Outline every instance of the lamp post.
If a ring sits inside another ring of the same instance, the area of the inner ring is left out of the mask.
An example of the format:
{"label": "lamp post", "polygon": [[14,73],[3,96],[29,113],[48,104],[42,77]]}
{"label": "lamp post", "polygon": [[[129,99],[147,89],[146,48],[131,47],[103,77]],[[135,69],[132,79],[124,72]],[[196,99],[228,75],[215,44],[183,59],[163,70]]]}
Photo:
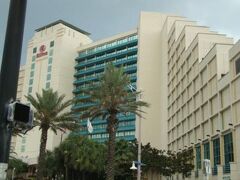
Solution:
{"label": "lamp post", "polygon": [[[138,134],[138,154],[137,169],[137,180],[141,180],[141,164],[142,166],[141,159],[141,124],[142,118],[140,115],[139,119]],[[129,87],[132,92],[135,91],[137,91],[137,89],[133,86],[130,83]],[[138,99],[138,100],[142,100],[142,93],[140,89],[140,93]],[[135,165],[134,161],[133,160],[133,165]],[[133,166],[132,165],[132,170],[134,170]],[[141,105],[140,107],[140,113],[141,111]]]}
{"label": "lamp post", "polygon": [[[141,124],[142,118],[140,115],[139,120],[138,135],[138,159],[137,174],[137,180],[141,180],[141,141],[142,143],[141,138]],[[142,95],[140,91],[139,99],[140,101],[142,97],[140,96]],[[141,105],[140,107],[140,112],[141,110]]]}

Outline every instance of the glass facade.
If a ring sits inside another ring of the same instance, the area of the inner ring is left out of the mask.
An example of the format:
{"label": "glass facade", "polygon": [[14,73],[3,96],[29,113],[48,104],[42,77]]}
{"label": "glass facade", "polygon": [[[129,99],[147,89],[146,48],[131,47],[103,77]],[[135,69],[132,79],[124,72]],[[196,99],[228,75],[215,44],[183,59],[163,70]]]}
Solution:
{"label": "glass facade", "polygon": [[[78,57],[76,59],[75,72],[76,70],[74,84],[75,88],[73,91],[75,99],[81,99],[88,98],[80,91],[83,89],[87,89],[92,84],[98,84],[98,78],[104,71],[105,65],[109,62],[113,62],[114,65],[118,67],[120,66],[124,66],[125,73],[129,75],[132,85],[136,87],[137,73],[137,43],[138,45],[137,35],[134,35],[113,41],[102,44],[93,48],[91,48],[79,53]],[[119,123],[118,130],[116,136],[120,139],[131,140],[135,140],[135,115],[130,113],[126,116],[121,114],[118,115]],[[96,119],[92,122],[93,128],[93,133],[89,134],[86,127],[87,123],[86,120],[80,122],[83,127],[78,134],[85,135],[100,142],[104,142],[108,137],[106,130],[107,125],[105,120]],[[73,105],[72,109],[84,110],[84,108],[92,105],[85,103],[81,103]]]}
{"label": "glass facade", "polygon": [[204,159],[210,159],[210,147],[209,142],[208,142],[204,144]]}
{"label": "glass facade", "polygon": [[232,133],[230,133],[225,135],[224,136],[224,152],[225,164],[229,164],[229,162],[233,162],[234,160],[233,144],[232,137]]}
{"label": "glass facade", "polygon": [[219,165],[221,160],[220,147],[220,139],[218,138],[216,139],[214,139],[213,142],[213,152],[214,162],[214,166],[218,165],[218,163]]}
{"label": "glass facade", "polygon": [[201,149],[200,145],[196,147],[196,169],[201,169]]}

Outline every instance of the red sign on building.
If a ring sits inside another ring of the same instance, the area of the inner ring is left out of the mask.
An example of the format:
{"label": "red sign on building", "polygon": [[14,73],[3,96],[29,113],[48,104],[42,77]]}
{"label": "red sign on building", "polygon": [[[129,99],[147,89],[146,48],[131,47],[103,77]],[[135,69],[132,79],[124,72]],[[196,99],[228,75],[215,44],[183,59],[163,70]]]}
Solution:
{"label": "red sign on building", "polygon": [[45,45],[41,45],[39,49],[39,53],[37,54],[37,58],[47,55],[48,53],[46,50],[46,46]]}

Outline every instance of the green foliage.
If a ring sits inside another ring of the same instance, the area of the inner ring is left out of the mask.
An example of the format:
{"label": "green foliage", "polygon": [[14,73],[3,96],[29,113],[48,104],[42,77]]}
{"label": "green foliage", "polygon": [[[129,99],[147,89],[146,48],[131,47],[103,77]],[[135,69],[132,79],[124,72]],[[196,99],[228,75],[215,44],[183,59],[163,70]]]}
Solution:
{"label": "green foliage", "polygon": [[[107,159],[106,154],[107,148],[107,144],[102,144],[94,141],[85,137],[80,137],[75,135],[69,137],[58,147],[51,153],[47,153],[46,161],[45,165],[46,171],[45,175],[49,177],[53,177],[56,175],[61,176],[61,174],[66,174],[66,168],[70,174],[68,176],[74,179],[75,175],[86,178],[87,179],[91,177],[97,179],[105,179],[104,173],[105,169],[105,162]],[[143,174],[149,171],[153,172],[158,173],[164,176],[171,176],[176,173],[180,173],[185,177],[192,171],[194,167],[192,164],[193,158],[193,154],[192,150],[187,150],[180,153],[175,154],[170,151],[159,150],[153,147],[149,143],[142,146],[142,162],[147,166],[142,166]],[[130,168],[132,161],[137,160],[137,148],[138,144],[136,142],[130,142],[122,140],[116,141],[115,162],[115,180],[124,180],[133,178],[133,172]]]}
{"label": "green foliage", "polygon": [[8,169],[14,169],[15,167],[15,173],[16,175],[22,173],[24,173],[28,171],[28,167],[27,163],[26,163],[19,159],[13,158],[14,159],[10,159],[8,165]]}
{"label": "green foliage", "polygon": [[51,89],[44,90],[43,88],[42,93],[43,94],[36,93],[36,98],[34,97],[30,94],[26,97],[27,99],[35,109],[35,114],[34,112],[35,120],[34,125],[40,127],[41,130],[44,127],[49,128],[55,133],[57,133],[57,130],[64,131],[62,130],[67,129],[72,130],[79,126],[78,125],[71,112],[65,112],[66,108],[67,108],[72,104],[72,100],[70,100],[64,101],[65,95],[59,95],[57,91],[54,91]]}
{"label": "green foliage", "polygon": [[194,168],[193,162],[192,162],[194,158],[193,151],[193,149],[187,149],[189,150],[185,150],[176,154],[175,164],[176,168],[176,170],[177,172],[182,174],[183,178],[188,177],[190,173]]}
{"label": "green foliage", "polygon": [[132,170],[130,170],[130,166],[132,163],[132,161],[136,159],[136,154],[134,146],[132,142],[129,142],[124,140],[120,140],[116,142],[115,160],[115,165],[116,169],[115,173],[116,179],[127,179],[127,178],[132,176]]}

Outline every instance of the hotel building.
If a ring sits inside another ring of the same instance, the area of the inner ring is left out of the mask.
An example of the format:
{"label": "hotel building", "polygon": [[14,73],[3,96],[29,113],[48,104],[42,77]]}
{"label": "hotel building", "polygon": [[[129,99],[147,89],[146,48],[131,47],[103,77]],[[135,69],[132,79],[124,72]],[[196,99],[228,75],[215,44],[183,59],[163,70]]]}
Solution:
{"label": "hotel building", "polygon": [[[72,91],[73,87],[74,59],[77,55],[76,48],[82,45],[92,42],[89,37],[89,33],[82,30],[64,21],[60,20],[37,29],[32,39],[28,42],[27,57],[25,68],[24,79],[22,88],[20,88],[22,92],[17,94],[21,97],[21,101],[27,103],[26,99],[23,95],[32,94],[34,97],[37,92],[41,95],[42,89],[46,89],[51,88],[56,91],[57,90],[59,94],[66,94],[65,100],[73,98]],[[40,139],[41,132],[37,126],[22,137],[17,137],[15,151],[17,153],[17,157],[21,158],[29,164],[36,164],[39,153]],[[59,132],[56,136],[52,131],[48,132],[47,150],[53,150],[66,135]]]}
{"label": "hotel building", "polygon": [[[240,116],[240,41],[234,45],[233,39],[213,31],[204,26],[200,26],[195,22],[179,16],[156,13],[142,12],[140,17],[138,26],[136,30],[89,44],[78,49],[78,55],[76,59],[74,88],[73,92],[76,98],[86,98],[81,92],[81,88],[87,88],[88,83],[96,80],[98,75],[102,73],[106,62],[113,61],[116,65],[123,64],[127,71],[129,64],[132,69],[129,75],[133,74],[134,80],[130,83],[136,83],[136,87],[143,90],[143,100],[151,104],[149,108],[144,109],[145,113],[141,128],[143,144],[149,142],[155,147],[162,149],[168,149],[176,152],[190,148],[194,150],[195,157],[194,161],[195,169],[189,179],[203,179],[202,163],[204,159],[211,159],[212,173],[210,178],[215,179],[229,178],[234,179],[240,179],[240,132],[238,116]],[[139,123],[138,117],[130,115],[124,119],[120,118],[120,125],[117,136],[131,141],[134,135],[138,139]],[[93,122],[94,132],[89,136],[100,141],[106,140],[106,125],[104,121],[97,120]],[[132,40],[127,40],[134,35],[134,49],[128,49]],[[72,108],[84,108],[89,104],[78,104]],[[89,135],[86,129],[79,133]],[[131,138],[124,134],[129,131],[131,132]],[[134,60],[130,60],[131,55],[134,50]],[[181,175],[175,178],[181,179]],[[132,122],[131,126],[127,122]]]}
{"label": "hotel building", "polygon": [[[123,66],[125,71],[129,76],[131,80],[131,85],[136,87],[137,73],[137,46],[138,42],[137,35],[137,31],[136,30],[125,33],[116,36],[92,43],[92,44],[83,46],[78,49],[78,57],[76,58],[75,73],[75,79],[74,83],[75,87],[73,91],[76,99],[83,100],[89,97],[80,91],[86,89],[94,83],[98,83],[98,79],[105,69],[105,65],[109,62],[113,62],[117,66]],[[119,115],[119,125],[117,135],[116,133],[117,138],[128,140],[135,140],[135,114],[128,114],[127,116],[123,115]],[[106,131],[106,120],[97,119],[91,122],[94,128],[93,133],[89,134],[87,130],[86,125],[86,121],[81,122],[84,127],[80,132],[80,135],[89,135],[91,138],[101,142],[108,140],[108,135]],[[72,109],[80,111],[92,104],[80,103],[74,105]]]}

